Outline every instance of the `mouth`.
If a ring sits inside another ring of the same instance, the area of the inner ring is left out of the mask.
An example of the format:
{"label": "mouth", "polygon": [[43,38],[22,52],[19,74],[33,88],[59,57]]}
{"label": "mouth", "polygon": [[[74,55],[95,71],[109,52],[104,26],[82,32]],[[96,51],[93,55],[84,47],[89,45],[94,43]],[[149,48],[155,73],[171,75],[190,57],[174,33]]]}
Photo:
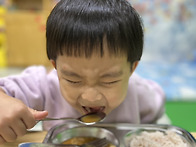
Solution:
{"label": "mouth", "polygon": [[86,114],[89,113],[102,112],[104,112],[105,108],[105,106],[98,106],[94,107],[82,106],[83,109]]}

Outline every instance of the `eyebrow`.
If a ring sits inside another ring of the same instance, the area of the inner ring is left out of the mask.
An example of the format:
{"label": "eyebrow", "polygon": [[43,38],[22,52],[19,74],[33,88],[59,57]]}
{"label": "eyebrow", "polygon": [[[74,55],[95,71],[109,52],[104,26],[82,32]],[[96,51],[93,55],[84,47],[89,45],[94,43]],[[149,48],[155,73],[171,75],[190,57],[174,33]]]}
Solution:
{"label": "eyebrow", "polygon": [[112,72],[104,74],[101,76],[102,78],[109,77],[118,77],[124,74],[122,73],[124,72],[120,71],[118,72]]}
{"label": "eyebrow", "polygon": [[78,77],[76,78],[81,78],[81,76],[73,72],[62,70],[61,69],[61,73],[67,76]]}

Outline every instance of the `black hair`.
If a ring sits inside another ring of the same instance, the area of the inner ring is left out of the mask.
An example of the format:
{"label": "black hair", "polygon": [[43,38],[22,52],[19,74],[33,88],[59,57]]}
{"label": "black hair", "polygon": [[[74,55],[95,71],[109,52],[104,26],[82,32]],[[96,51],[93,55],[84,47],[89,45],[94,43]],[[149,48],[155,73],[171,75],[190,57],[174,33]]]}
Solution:
{"label": "black hair", "polygon": [[91,57],[92,53],[96,52],[103,56],[104,54],[103,48],[103,44],[106,42],[108,46],[109,53],[116,56],[121,55],[127,55],[127,60],[132,63],[135,61],[140,60],[143,50],[143,26],[142,21],[139,15],[129,2],[125,0],[62,0],[58,2],[51,12],[48,18],[47,23],[46,29],[47,49],[47,54],[49,59],[57,60],[58,55],[63,55],[81,57],[79,56]]}

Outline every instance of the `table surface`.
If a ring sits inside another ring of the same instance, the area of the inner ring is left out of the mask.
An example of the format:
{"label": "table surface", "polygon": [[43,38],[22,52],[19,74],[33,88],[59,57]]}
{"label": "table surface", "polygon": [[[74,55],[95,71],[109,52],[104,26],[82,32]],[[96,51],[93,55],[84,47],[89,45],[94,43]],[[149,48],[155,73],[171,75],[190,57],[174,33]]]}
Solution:
{"label": "table surface", "polygon": [[38,131],[31,131],[33,132],[28,132],[27,134],[22,137],[18,138],[15,142],[11,143],[6,143],[2,145],[0,145],[0,147],[17,147],[18,145],[19,144],[25,142],[39,142],[41,143],[46,135],[48,133],[44,131],[38,132],[40,131],[36,132]]}
{"label": "table surface", "polygon": [[[40,142],[40,143],[42,142],[44,138],[47,133],[48,132],[43,131],[39,132],[35,132],[31,131],[33,132],[28,132],[27,134],[22,137],[18,138],[15,142],[11,143],[6,143],[2,145],[0,145],[0,147],[17,147],[18,145],[19,144],[25,142]],[[196,132],[192,132],[194,133],[190,133],[196,138]]]}

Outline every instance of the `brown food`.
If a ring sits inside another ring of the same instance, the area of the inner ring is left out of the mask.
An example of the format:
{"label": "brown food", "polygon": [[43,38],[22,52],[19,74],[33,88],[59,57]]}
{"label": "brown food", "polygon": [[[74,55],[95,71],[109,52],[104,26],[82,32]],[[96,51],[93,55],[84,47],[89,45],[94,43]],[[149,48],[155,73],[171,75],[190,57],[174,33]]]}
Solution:
{"label": "brown food", "polygon": [[62,143],[65,144],[72,144],[81,145],[92,141],[98,138],[92,137],[74,137],[72,138],[67,140]]}
{"label": "brown food", "polygon": [[91,115],[88,115],[82,118],[81,121],[82,121],[86,123],[88,123],[97,122],[101,120],[100,116],[99,116],[95,114]]}
{"label": "brown food", "polygon": [[[74,137],[72,138],[67,140],[62,143],[65,144],[70,144],[81,145],[87,143],[88,143],[97,139],[99,138],[93,137]],[[105,147],[117,147],[111,143],[110,143]]]}

